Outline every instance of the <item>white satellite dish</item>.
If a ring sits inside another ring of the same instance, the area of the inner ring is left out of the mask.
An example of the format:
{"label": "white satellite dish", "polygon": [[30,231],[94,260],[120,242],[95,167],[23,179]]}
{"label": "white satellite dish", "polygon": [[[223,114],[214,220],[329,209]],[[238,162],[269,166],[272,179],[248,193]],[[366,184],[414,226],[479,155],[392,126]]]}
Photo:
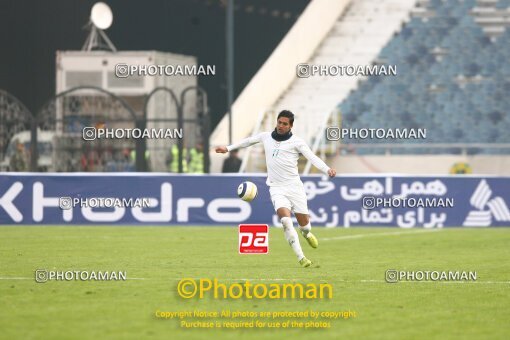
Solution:
{"label": "white satellite dish", "polygon": [[102,50],[106,49],[114,52],[118,51],[103,30],[107,29],[111,26],[113,19],[113,15],[109,6],[103,2],[99,2],[94,4],[91,10],[90,21],[87,26],[87,28],[90,32],[82,48],[83,51]]}
{"label": "white satellite dish", "polygon": [[110,27],[112,23],[113,19],[113,15],[111,10],[109,6],[102,2],[98,2],[92,7],[91,14],[90,18],[93,24],[98,28],[104,30]]}

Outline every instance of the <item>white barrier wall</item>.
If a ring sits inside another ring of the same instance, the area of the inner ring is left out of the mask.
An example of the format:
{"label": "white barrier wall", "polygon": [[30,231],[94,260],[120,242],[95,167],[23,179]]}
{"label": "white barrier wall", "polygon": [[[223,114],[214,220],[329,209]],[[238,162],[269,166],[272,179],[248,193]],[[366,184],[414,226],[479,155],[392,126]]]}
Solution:
{"label": "white barrier wall", "polygon": [[510,156],[488,156],[490,155],[476,156],[442,155],[425,155],[411,156],[407,155],[377,156],[368,156],[344,155],[334,159],[328,163],[337,169],[340,174],[361,173],[394,173],[424,175],[425,174],[448,174],[452,165],[458,162],[465,162],[469,164],[473,170],[473,174],[485,174],[506,176],[510,175]]}

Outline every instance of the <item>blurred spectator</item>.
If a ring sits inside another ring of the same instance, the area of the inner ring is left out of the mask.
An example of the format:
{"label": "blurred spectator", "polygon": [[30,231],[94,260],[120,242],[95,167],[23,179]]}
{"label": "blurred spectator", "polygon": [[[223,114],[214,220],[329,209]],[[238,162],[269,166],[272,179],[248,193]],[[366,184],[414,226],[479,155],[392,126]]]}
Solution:
{"label": "blurred spectator", "polygon": [[25,149],[23,143],[19,142],[19,140],[15,141],[16,148],[15,152],[10,159],[10,169],[11,171],[20,172],[25,171],[27,170],[27,166]]}
{"label": "blurred spectator", "polygon": [[[136,167],[136,149],[132,149],[132,150],[130,153],[130,160],[131,162],[128,170],[125,171],[135,171]],[[151,168],[150,159],[150,151],[146,149],[145,153],[146,171],[148,172],[152,171],[149,169]]]}
{"label": "blurred spectator", "polygon": [[[89,151],[84,151],[81,156],[81,163],[82,171],[87,172],[92,172],[96,171],[96,165],[98,165],[99,158],[96,151],[92,150],[87,150]],[[102,169],[102,166],[98,168]]]}
{"label": "blurred spectator", "polygon": [[[169,168],[170,172],[178,173],[178,166],[179,162],[178,151],[178,145],[174,144],[171,149],[171,151],[169,161]],[[184,146],[183,150],[182,163],[182,167],[183,173],[189,172],[188,171],[187,150]]]}
{"label": "blurred spectator", "polygon": [[204,158],[203,147],[202,143],[198,143],[196,148],[191,148],[190,151],[189,169],[189,173],[204,173]]}
{"label": "blurred spectator", "polygon": [[241,166],[242,161],[241,160],[238,156],[238,150],[237,150],[230,151],[229,156],[224,162],[223,164],[222,171],[224,173],[232,173],[239,172],[239,170]]}

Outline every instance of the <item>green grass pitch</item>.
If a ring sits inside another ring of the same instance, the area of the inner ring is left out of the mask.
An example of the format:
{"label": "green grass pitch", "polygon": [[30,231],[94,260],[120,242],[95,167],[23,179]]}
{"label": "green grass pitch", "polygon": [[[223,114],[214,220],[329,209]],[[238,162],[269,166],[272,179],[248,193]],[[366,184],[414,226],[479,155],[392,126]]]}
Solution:
{"label": "green grass pitch", "polygon": [[[510,228],[477,229],[455,228],[429,232],[418,229],[406,230],[391,228],[313,229],[320,242],[319,249],[312,249],[300,238],[305,253],[316,265],[311,268],[300,268],[280,229],[271,228],[269,255],[238,255],[238,227],[106,227],[50,226],[16,227],[2,226],[0,230],[0,339],[62,339],[119,338],[198,339],[205,338],[230,339],[309,338],[448,339],[507,339],[510,332]],[[155,317],[155,311],[219,311],[228,309],[234,311],[356,311],[355,318],[330,320],[330,329],[182,329],[178,319],[160,319]],[[222,283],[242,283],[247,279],[254,283],[330,283],[333,287],[333,298],[320,300],[294,299],[246,299],[181,298],[176,291],[178,281],[183,278],[216,278]],[[384,278],[387,269],[410,270],[477,271],[477,282],[411,282],[385,283]],[[55,281],[36,283],[33,276],[36,269],[59,270],[111,270],[127,272],[128,281]]]}

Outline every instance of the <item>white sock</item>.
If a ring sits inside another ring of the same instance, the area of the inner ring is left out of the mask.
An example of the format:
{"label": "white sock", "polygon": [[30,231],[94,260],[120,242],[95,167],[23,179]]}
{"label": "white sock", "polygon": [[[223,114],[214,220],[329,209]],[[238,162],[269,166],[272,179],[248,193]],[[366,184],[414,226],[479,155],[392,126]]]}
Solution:
{"label": "white sock", "polygon": [[304,226],[299,226],[300,230],[304,233],[305,237],[311,230],[311,225],[309,221],[308,224]]}
{"label": "white sock", "polygon": [[299,238],[297,233],[293,225],[292,219],[289,217],[283,217],[281,220],[283,226],[285,237],[289,244],[292,248],[298,259],[299,260],[301,260],[304,256],[302,249],[300,245]]}

